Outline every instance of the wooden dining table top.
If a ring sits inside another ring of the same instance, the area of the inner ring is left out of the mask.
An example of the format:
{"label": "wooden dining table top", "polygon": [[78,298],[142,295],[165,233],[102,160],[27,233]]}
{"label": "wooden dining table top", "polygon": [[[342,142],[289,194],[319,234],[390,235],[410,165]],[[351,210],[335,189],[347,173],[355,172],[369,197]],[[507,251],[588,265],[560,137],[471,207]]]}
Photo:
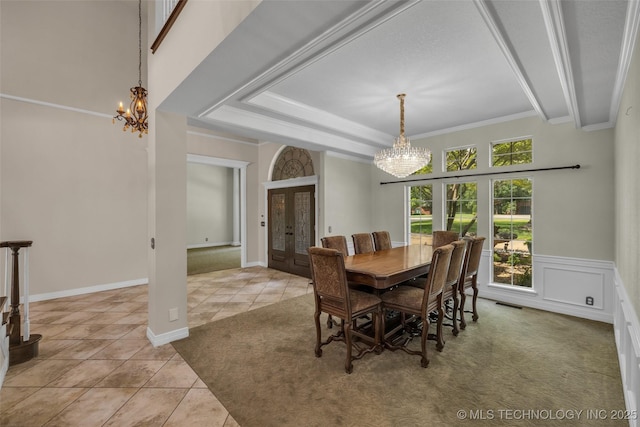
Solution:
{"label": "wooden dining table top", "polygon": [[348,281],[369,286],[378,290],[384,290],[405,281],[428,273],[433,251],[431,245],[408,245],[369,253],[352,255],[344,258],[345,267]]}

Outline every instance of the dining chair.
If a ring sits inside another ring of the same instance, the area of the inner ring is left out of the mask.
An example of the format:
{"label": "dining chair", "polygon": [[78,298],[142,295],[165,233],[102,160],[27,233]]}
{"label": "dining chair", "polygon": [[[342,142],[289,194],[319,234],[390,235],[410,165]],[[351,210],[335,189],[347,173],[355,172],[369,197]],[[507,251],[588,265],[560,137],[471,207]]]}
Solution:
{"label": "dining chair", "polygon": [[388,231],[376,231],[372,233],[374,244],[375,251],[390,249],[392,248],[392,245],[390,235]]}
{"label": "dining chair", "polygon": [[[372,294],[349,288],[347,281],[343,254],[337,250],[328,248],[310,247],[308,251],[310,262],[315,304],[314,318],[316,331],[315,355],[320,358],[322,354],[322,347],[333,341],[345,341],[347,350],[345,365],[345,370],[349,375],[353,369],[352,361],[362,358],[365,354],[375,351],[379,353],[381,340],[381,302],[380,298]],[[323,342],[320,324],[320,315],[324,312],[341,319],[340,330]],[[355,325],[354,319],[365,315],[371,315],[374,334],[373,338]],[[367,347],[360,346],[358,342],[362,343],[367,342],[371,344]],[[358,337],[357,343],[354,337]]]}
{"label": "dining chair", "polygon": [[454,231],[441,230],[437,230],[432,232],[432,246],[435,250],[437,247],[452,243],[460,238],[458,233]]}
{"label": "dining chair", "polygon": [[466,299],[466,289],[473,288],[472,313],[473,313],[472,320],[477,321],[479,317],[477,311],[477,297],[478,295],[477,280],[478,271],[485,237],[476,237],[470,239],[466,253],[458,286],[458,291],[460,295],[460,305],[459,309],[460,315],[460,329],[466,329],[466,323],[464,317],[464,310]]}
{"label": "dining chair", "polygon": [[[451,320],[451,324],[445,326],[452,326],[452,332],[454,336],[458,336],[459,332],[457,317],[459,304],[458,293],[459,282],[462,272],[462,268],[467,249],[469,239],[462,239],[451,242],[453,249],[445,283],[443,287],[442,298],[445,311],[445,318]],[[424,288],[429,275],[427,275],[408,282],[412,286]]]}
{"label": "dining chair", "polygon": [[392,340],[404,327],[402,322],[394,328],[383,334],[383,346],[393,351],[400,349],[411,355],[421,355],[421,367],[426,368],[430,362],[427,356],[427,341],[429,337],[428,333],[430,325],[429,313],[437,311],[436,332],[436,350],[442,351],[444,344],[442,329],[444,314],[442,292],[447,276],[452,253],[454,249],[453,245],[445,245],[433,250],[430,271],[427,277],[424,288],[420,288],[412,286],[403,286],[381,295],[383,319],[387,312],[392,310],[407,315],[419,316],[422,320],[421,343],[421,352],[407,348],[411,338],[405,339],[403,344],[399,345],[394,344]]}
{"label": "dining chair", "polygon": [[[323,248],[335,249],[341,252],[344,256],[348,256],[348,249],[346,237],[343,235],[338,235],[334,236],[328,236],[321,238],[321,243]],[[331,329],[334,323],[331,313],[329,314],[327,321],[327,327]]]}
{"label": "dining chair", "polygon": [[[445,306],[445,316],[451,319],[452,332],[455,337],[459,332],[457,319],[459,302],[458,297],[458,289],[468,242],[465,240],[457,240],[451,243],[453,248],[446,281],[443,290],[442,299]],[[450,301],[454,302],[451,308]]]}
{"label": "dining chair", "polygon": [[373,252],[375,251],[374,246],[373,240],[371,234],[367,233],[357,233],[352,235],[354,246],[354,250],[355,254],[360,254]]}
{"label": "dining chair", "polygon": [[335,236],[327,236],[321,238],[321,243],[323,248],[335,249],[341,252],[345,257],[349,255],[346,237],[343,235],[337,235]]}

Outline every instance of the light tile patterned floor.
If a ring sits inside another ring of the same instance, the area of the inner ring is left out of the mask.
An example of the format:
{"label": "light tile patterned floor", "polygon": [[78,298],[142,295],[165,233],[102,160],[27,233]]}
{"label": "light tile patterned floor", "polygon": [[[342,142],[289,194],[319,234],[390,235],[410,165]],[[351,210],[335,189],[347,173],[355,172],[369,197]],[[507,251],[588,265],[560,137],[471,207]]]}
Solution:
{"label": "light tile patterned floor", "polygon": [[[31,332],[44,336],[39,347],[39,356],[27,362],[9,367],[0,393],[0,425],[13,427],[32,426],[118,426],[186,426],[229,427],[239,425],[170,344],[155,348],[146,339],[147,317],[147,285],[128,288],[33,303],[30,307]],[[309,279],[261,267],[252,267],[188,276],[188,322],[191,327],[312,292]]]}

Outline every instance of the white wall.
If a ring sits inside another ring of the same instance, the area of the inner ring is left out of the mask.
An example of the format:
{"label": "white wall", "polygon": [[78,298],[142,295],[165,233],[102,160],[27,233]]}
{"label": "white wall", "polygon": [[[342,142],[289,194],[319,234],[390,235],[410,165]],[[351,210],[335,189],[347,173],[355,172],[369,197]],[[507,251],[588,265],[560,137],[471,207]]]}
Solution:
{"label": "white wall", "polygon": [[[616,305],[614,327],[619,356],[627,409],[640,411],[640,322],[638,318],[640,311],[640,267],[639,263],[640,253],[640,173],[638,165],[640,164],[640,37],[638,37],[622,98],[615,130],[615,182],[614,191],[616,200],[615,205],[615,262],[617,270],[616,281]],[[630,422],[630,426],[640,426],[640,421],[636,419]]]}
{"label": "white wall", "polygon": [[196,247],[227,245],[233,243],[233,217],[234,213],[233,204],[233,184],[234,176],[232,168],[196,163],[187,163],[187,247]]}

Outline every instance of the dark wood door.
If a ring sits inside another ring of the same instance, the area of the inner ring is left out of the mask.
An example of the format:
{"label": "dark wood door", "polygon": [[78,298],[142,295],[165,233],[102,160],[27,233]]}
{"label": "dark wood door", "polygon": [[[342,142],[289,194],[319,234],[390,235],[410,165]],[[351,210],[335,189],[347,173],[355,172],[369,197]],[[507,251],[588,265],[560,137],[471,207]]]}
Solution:
{"label": "dark wood door", "polygon": [[268,210],[269,214],[268,237],[268,267],[288,272],[306,277],[310,277],[308,253],[308,247],[315,245],[315,186],[303,186],[268,190]]}

